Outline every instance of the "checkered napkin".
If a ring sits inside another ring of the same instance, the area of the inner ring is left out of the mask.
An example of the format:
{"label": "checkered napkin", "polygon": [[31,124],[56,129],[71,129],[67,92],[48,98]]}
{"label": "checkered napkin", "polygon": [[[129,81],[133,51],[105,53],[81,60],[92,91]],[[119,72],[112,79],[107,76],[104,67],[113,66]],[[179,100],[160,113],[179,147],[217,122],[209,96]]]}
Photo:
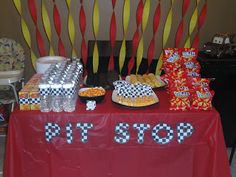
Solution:
{"label": "checkered napkin", "polygon": [[132,84],[125,82],[119,82],[115,84],[114,83],[115,89],[116,91],[117,89],[117,94],[118,96],[122,96],[126,98],[133,98],[147,96],[152,96],[154,93],[151,87],[147,85],[138,83],[139,84]]}

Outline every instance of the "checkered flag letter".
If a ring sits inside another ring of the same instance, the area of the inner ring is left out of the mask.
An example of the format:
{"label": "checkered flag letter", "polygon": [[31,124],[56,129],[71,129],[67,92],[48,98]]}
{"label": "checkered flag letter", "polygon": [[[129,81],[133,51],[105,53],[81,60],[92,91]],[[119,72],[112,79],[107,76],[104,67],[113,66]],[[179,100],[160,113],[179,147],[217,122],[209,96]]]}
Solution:
{"label": "checkered flag letter", "polygon": [[72,124],[70,123],[69,122],[66,126],[66,135],[67,143],[70,144],[73,142],[73,137]]}
{"label": "checkered flag letter", "polygon": [[185,138],[188,137],[190,137],[193,133],[194,129],[192,125],[189,123],[179,123],[177,126],[177,133],[178,139],[178,143],[183,143]]}
{"label": "checkered flag letter", "polygon": [[45,135],[46,141],[50,142],[53,138],[60,135],[60,130],[61,132],[60,126],[58,124],[49,122],[50,123],[46,123],[45,128]]}
{"label": "checkered flag letter", "polygon": [[93,128],[93,124],[91,123],[77,123],[77,128],[81,130],[81,142],[86,143],[88,142],[88,129],[89,129]]}
{"label": "checkered flag letter", "polygon": [[[169,143],[173,138],[174,132],[172,128],[167,124],[163,123],[161,123],[157,125],[153,128],[152,132],[152,136],[154,141],[159,144],[163,144],[161,145]],[[167,134],[163,137],[159,136],[158,133],[162,130],[166,131]]]}
{"label": "checkered flag letter", "polygon": [[150,129],[150,125],[148,124],[144,124],[140,123],[142,124],[135,123],[133,126],[134,129],[138,130],[138,132],[137,136],[138,134],[137,141],[139,144],[143,144],[144,142],[144,134],[145,130],[146,130]]}
{"label": "checkered flag letter", "polygon": [[116,137],[115,135],[114,140],[114,141],[120,144],[124,144],[128,142],[130,138],[130,135],[128,131],[129,127],[129,124],[127,123],[118,123],[115,128]]}

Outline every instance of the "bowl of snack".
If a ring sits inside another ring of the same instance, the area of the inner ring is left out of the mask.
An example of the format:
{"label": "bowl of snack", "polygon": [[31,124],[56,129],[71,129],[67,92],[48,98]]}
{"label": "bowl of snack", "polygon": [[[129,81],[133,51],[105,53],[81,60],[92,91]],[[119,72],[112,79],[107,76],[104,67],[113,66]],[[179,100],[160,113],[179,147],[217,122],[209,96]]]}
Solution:
{"label": "bowl of snack", "polygon": [[86,88],[82,88],[80,89],[78,94],[80,99],[82,103],[86,103],[88,101],[96,101],[96,103],[98,103],[102,102],[105,96],[106,90],[101,87],[88,87]]}

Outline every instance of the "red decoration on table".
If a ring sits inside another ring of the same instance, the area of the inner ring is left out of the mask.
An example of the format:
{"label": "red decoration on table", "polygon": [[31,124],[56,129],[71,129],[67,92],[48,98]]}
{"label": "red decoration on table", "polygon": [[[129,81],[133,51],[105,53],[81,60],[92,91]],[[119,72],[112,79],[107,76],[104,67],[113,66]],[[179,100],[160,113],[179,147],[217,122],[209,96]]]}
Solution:
{"label": "red decoration on table", "polygon": [[[194,110],[189,112],[169,111],[169,100],[166,91],[162,90],[157,93],[161,103],[144,109],[137,109],[133,110],[124,108],[112,103],[111,99],[112,91],[109,90],[106,95],[103,104],[97,105],[96,109],[88,114],[86,110],[86,105],[79,102],[75,112],[69,114],[64,112],[60,113],[55,113],[51,112],[46,114],[39,111],[23,111],[15,110],[11,115],[9,125],[5,159],[4,166],[4,177],[63,177],[67,176],[74,177],[90,177],[99,176],[128,177],[138,177],[136,176],[151,177],[163,176],[174,177],[178,176],[185,177],[230,177],[230,171],[224,139],[219,115],[215,109],[208,111],[198,111]],[[115,128],[124,122],[129,125],[129,128],[123,130],[128,132],[130,136],[129,142],[123,144],[118,144],[113,140],[116,135]],[[150,124],[150,129],[145,131],[144,142],[141,144],[137,143],[138,135],[137,129],[133,128],[135,123]],[[48,134],[53,137],[52,141],[46,142],[45,125],[50,122],[55,123],[51,126],[57,130],[57,134]],[[152,135],[157,136],[161,139],[167,136],[171,129],[174,131],[172,140],[166,144],[159,144],[153,140]],[[94,128],[89,128],[86,134],[88,137],[86,144],[81,141],[81,131],[80,124],[94,124]],[[188,122],[194,127],[193,134],[189,136],[187,132],[183,134],[178,131],[178,126],[186,129],[181,122]],[[165,125],[169,125],[169,130],[162,128],[159,132],[155,131],[160,124]],[[67,137],[71,137],[73,134],[72,144],[68,144]],[[184,142],[178,141],[177,138],[185,135]],[[167,134],[162,134],[164,130]],[[71,131],[67,131],[68,127]]]}
{"label": "red decoration on table", "polygon": [[34,24],[36,29],[36,37],[37,47],[39,51],[40,56],[45,56],[46,54],[44,43],[43,39],[38,27],[37,16],[37,10],[35,2],[35,0],[28,0],[28,4],[29,10],[30,13]]}
{"label": "red decoration on table", "polygon": [[60,56],[65,56],[65,48],[61,38],[61,21],[59,12],[55,2],[55,0],[53,0],[53,16],[54,24],[58,37],[58,51]]}
{"label": "red decoration on table", "polygon": [[175,47],[180,47],[180,43],[182,39],[183,35],[184,25],[184,18],[188,9],[189,9],[190,1],[191,0],[184,0],[182,6],[182,16],[181,21],[178,27],[176,34],[175,43]]}

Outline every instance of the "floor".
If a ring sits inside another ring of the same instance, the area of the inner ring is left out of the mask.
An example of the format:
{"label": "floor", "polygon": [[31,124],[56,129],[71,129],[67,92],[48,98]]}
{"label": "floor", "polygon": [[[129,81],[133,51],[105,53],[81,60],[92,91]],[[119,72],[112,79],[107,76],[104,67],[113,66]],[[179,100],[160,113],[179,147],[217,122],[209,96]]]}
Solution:
{"label": "floor", "polygon": [[[0,177],[2,177],[2,173],[3,161],[5,146],[5,138],[0,136]],[[231,166],[232,177],[236,177],[236,153],[234,156],[233,162]],[[230,152],[230,148],[227,149],[228,155]]]}

